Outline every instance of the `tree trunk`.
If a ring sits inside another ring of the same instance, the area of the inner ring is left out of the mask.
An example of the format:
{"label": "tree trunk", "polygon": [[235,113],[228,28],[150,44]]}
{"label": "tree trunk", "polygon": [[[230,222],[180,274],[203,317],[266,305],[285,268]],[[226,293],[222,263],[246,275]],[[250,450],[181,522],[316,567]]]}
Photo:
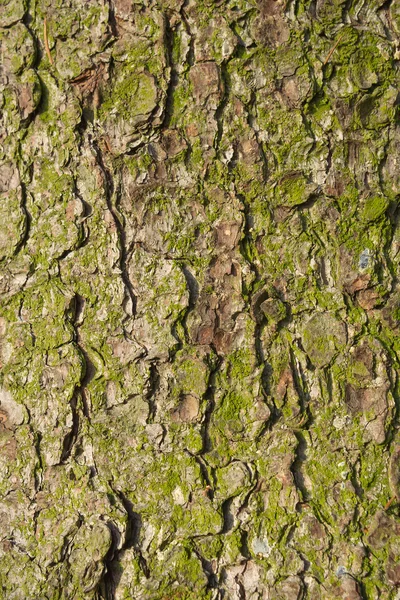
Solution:
{"label": "tree trunk", "polygon": [[148,0],[0,0],[1,56],[0,257],[1,261],[0,376],[0,576],[2,600],[100,600],[263,600],[400,599],[400,472],[399,401],[400,322],[399,251],[400,137],[398,99],[400,44],[400,4],[394,0]]}

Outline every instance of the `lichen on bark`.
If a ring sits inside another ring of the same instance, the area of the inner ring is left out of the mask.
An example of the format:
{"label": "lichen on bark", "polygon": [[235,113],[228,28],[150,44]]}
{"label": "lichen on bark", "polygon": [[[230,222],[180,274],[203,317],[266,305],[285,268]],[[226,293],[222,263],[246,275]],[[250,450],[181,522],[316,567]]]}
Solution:
{"label": "lichen on bark", "polygon": [[0,598],[6,600],[165,600],[169,599],[296,600],[399,600],[400,481],[399,394],[400,329],[399,254],[400,137],[398,107],[400,11],[395,0],[101,0],[0,0],[0,263]]}

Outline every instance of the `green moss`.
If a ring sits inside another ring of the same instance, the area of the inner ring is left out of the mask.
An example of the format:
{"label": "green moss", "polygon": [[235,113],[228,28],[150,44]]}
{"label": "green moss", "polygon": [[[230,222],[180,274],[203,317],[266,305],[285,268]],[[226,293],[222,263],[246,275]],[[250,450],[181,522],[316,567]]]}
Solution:
{"label": "green moss", "polygon": [[318,123],[322,121],[331,113],[332,109],[331,103],[329,99],[324,95],[319,95],[313,97],[310,102],[307,103],[306,106],[308,116],[313,119]]}
{"label": "green moss", "polygon": [[152,111],[156,103],[157,93],[153,78],[145,73],[137,73],[137,69],[136,65],[132,65],[119,73],[119,76],[110,94],[106,96],[99,112],[100,118],[105,118],[111,110],[115,111],[125,119],[130,120],[140,115],[146,115]]}
{"label": "green moss", "polygon": [[[335,52],[332,56],[332,61],[336,63],[337,62],[344,64],[348,64],[355,55],[356,50],[359,48],[359,34],[355,27],[348,26],[344,27],[340,33],[340,42],[336,48]],[[336,37],[339,38],[339,35]]]}
{"label": "green moss", "polygon": [[176,522],[177,526],[188,535],[192,536],[209,535],[214,535],[219,533],[223,527],[223,520],[222,511],[214,507],[204,491],[203,491],[189,507],[185,508],[179,507],[175,507],[172,516],[172,520]]}
{"label": "green moss", "polygon": [[388,199],[382,196],[371,196],[366,199],[361,215],[362,219],[367,222],[375,221],[381,217],[386,211],[389,205]]}
{"label": "green moss", "polygon": [[351,57],[350,66],[350,76],[356,85],[361,89],[368,89],[379,82],[386,86],[393,80],[393,70],[391,58],[392,50],[389,44],[384,45],[380,37],[375,36],[372,32],[363,31],[358,49]]}
{"label": "green moss", "polygon": [[355,113],[355,126],[372,130],[380,130],[394,120],[397,112],[397,89],[391,84],[385,91],[379,89],[368,95],[363,97],[358,104]]}
{"label": "green moss", "polygon": [[168,552],[166,561],[160,564],[158,561],[155,565],[150,563],[151,572],[155,575],[158,586],[157,590],[151,589],[150,585],[146,586],[145,598],[149,600],[196,600],[200,597],[206,600],[211,600],[211,592],[207,591],[207,579],[202,569],[201,563],[194,551],[194,548],[191,542],[181,542]]}
{"label": "green moss", "polygon": [[185,393],[195,393],[200,399],[205,392],[207,387],[208,371],[207,366],[201,358],[198,358],[194,355],[191,359],[190,354],[190,347],[179,352],[175,356],[175,366],[174,370],[180,392]]}
{"label": "green moss", "polygon": [[253,374],[256,368],[256,359],[254,351],[250,349],[241,348],[226,357],[226,359],[228,366],[228,381],[234,384]]}
{"label": "green moss", "polygon": [[224,547],[225,540],[221,536],[217,535],[208,536],[197,538],[194,542],[196,547],[202,556],[203,556],[210,561],[218,558],[221,554]]}
{"label": "green moss", "polygon": [[54,163],[49,160],[44,160],[40,166],[40,178],[37,187],[50,195],[50,201],[55,201],[63,196],[68,198],[72,195],[74,187],[74,182],[71,176],[63,171],[59,172],[54,167]]}
{"label": "green moss", "polygon": [[[186,449],[194,455],[199,454],[203,451],[204,447],[204,442],[203,438],[202,433],[199,426],[189,425],[183,432],[182,429],[178,431],[175,439],[181,446]],[[172,432],[174,430],[171,428]]]}
{"label": "green moss", "polygon": [[205,162],[202,146],[200,141],[197,137],[197,139],[193,140],[191,147],[191,151],[188,156],[188,165],[197,171],[197,169],[201,171],[204,166]]}
{"label": "green moss", "polygon": [[[181,122],[181,120],[191,122],[190,116],[187,113],[187,108],[190,101],[191,93],[191,87],[189,83],[184,79],[183,79],[174,91],[172,99],[172,112],[170,126],[172,127],[183,124]],[[191,158],[194,159],[193,155]],[[200,144],[197,145],[200,147]],[[199,153],[199,149],[197,153]]]}

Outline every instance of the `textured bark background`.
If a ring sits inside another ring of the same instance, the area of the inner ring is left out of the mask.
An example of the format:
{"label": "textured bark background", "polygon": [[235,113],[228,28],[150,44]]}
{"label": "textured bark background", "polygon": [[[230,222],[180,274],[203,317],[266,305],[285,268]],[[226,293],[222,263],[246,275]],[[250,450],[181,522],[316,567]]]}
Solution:
{"label": "textured bark background", "polygon": [[400,127],[398,117],[398,82],[400,51],[400,2],[376,0],[148,0],[0,0],[1,80],[0,220],[1,296],[0,343],[0,575],[1,599],[207,600],[400,599],[400,465],[399,412],[400,309],[399,262]]}

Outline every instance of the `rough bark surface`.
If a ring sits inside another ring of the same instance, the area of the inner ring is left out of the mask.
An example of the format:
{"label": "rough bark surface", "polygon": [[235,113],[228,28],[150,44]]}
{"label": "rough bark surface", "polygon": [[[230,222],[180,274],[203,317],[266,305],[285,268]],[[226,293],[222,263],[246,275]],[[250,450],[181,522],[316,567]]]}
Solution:
{"label": "rough bark surface", "polygon": [[400,457],[399,412],[400,311],[399,262],[400,129],[398,115],[400,40],[400,4],[395,0],[148,0],[0,0],[1,85],[0,216],[0,536],[0,598],[7,600],[170,600],[313,600],[400,599]]}

